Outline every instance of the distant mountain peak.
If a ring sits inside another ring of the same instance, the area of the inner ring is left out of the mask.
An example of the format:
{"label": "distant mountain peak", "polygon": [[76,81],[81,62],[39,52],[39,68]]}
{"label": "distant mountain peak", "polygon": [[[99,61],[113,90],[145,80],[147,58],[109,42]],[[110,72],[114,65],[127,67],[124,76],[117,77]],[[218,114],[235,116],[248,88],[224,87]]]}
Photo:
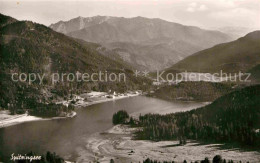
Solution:
{"label": "distant mountain peak", "polygon": [[54,24],[51,24],[50,27],[51,28],[58,32],[60,32],[66,34],[75,31],[83,29],[87,27],[95,25],[100,24],[107,21],[114,17],[108,16],[104,16],[96,15],[98,16],[89,17],[85,17],[79,16],[68,21],[60,21]]}
{"label": "distant mountain peak", "polygon": [[65,34],[69,36],[87,41],[101,44],[111,50],[113,50],[121,56],[126,61],[128,61],[138,67],[144,67],[150,70],[162,69],[175,63],[181,59],[193,53],[213,46],[219,43],[230,41],[230,37],[226,34],[216,31],[205,30],[194,26],[187,26],[167,21],[157,18],[148,18],[140,16],[130,18],[106,16],[95,16],[93,17],[78,17],[65,22],[59,22],[50,26],[54,30]]}

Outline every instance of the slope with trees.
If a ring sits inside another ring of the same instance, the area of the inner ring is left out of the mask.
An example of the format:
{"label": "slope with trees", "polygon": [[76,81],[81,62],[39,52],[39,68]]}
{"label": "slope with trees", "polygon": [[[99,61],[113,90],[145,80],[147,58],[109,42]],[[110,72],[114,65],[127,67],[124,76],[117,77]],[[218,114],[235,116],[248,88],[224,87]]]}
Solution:
{"label": "slope with trees", "polygon": [[182,60],[174,65],[170,69],[179,70],[179,71],[202,72],[207,72],[218,73],[222,70],[224,72],[231,73],[246,72],[255,66],[260,63],[260,31],[254,31],[234,41],[217,45],[213,47],[196,53]]}
{"label": "slope with trees", "polygon": [[[127,90],[144,89],[148,88],[150,83],[148,79],[133,76],[133,70],[123,62],[117,61],[103,55],[90,44],[86,44],[57,32],[43,25],[27,21],[18,21],[10,17],[0,14],[1,24],[0,33],[1,35],[0,46],[1,44],[0,63],[1,72],[0,77],[1,84],[0,95],[0,107],[2,108],[19,110],[36,109],[39,105],[43,108],[50,107],[41,105],[49,104],[60,98],[73,94],[77,94],[86,91],[94,90],[99,91],[106,91],[110,90],[119,92],[123,92]],[[105,82],[98,81],[80,82],[77,81],[73,82],[66,81],[53,84],[51,80],[51,73],[71,73],[75,74],[78,72],[91,74],[101,72],[120,74],[118,73],[124,73],[126,77],[126,81],[119,81],[113,82],[109,81]],[[14,82],[11,77],[12,73],[25,74],[33,73],[46,74],[42,84],[37,80],[29,86],[28,81],[24,82]],[[60,106],[59,109],[63,110]]]}
{"label": "slope with trees", "polygon": [[138,132],[136,136],[137,139],[146,139],[159,141],[162,140],[190,139],[214,142],[236,143],[236,144],[259,148],[260,144],[260,131],[259,133],[260,125],[260,84],[255,86],[251,86],[234,91],[219,98],[212,103],[204,107],[193,110],[190,111],[164,115],[154,114],[141,115],[139,118],[139,125],[143,127],[143,130]]}
{"label": "slope with trees", "polygon": [[159,98],[166,100],[173,100],[194,101],[202,101],[206,102],[215,100],[223,95],[233,91],[232,87],[236,84],[228,83],[224,83],[204,82],[205,81],[195,82],[190,81],[188,82],[181,82],[175,85],[169,85],[161,86],[152,93],[149,93],[148,96]]}

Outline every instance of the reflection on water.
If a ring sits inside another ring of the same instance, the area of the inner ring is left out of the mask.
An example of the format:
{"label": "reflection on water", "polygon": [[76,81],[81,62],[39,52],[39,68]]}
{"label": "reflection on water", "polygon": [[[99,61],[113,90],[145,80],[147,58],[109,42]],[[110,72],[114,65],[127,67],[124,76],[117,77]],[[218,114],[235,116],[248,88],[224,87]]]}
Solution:
{"label": "reflection on water", "polygon": [[27,153],[32,150],[38,153],[44,153],[48,150],[57,153],[62,156],[69,155],[76,155],[75,148],[81,146],[85,145],[81,143],[92,134],[106,130],[112,127],[112,123],[111,121],[113,113],[119,110],[127,110],[128,113],[135,116],[146,113],[167,113],[188,110],[205,105],[205,103],[191,102],[170,102],[158,99],[141,96],[134,97],[93,105],[77,110],[77,117],[70,119],[63,119],[47,121],[41,121],[25,123],[5,128],[0,129],[0,158],[10,158],[10,153],[20,154]]}

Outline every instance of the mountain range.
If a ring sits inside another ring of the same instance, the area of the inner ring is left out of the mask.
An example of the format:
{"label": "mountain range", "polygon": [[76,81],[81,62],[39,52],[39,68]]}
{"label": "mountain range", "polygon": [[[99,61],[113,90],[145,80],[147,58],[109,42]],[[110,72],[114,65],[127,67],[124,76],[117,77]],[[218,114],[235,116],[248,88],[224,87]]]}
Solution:
{"label": "mountain range", "polygon": [[128,62],[134,67],[138,69],[159,70],[169,67],[175,63],[192,54],[199,51],[213,46],[220,43],[231,41],[232,38],[228,35],[217,31],[205,30],[192,26],[186,26],[156,18],[152,19],[141,17],[128,18],[104,16],[85,17],[79,17],[66,21],[60,21],[49,26],[55,31],[63,33],[69,36],[87,41],[101,44],[110,50],[114,51],[115,55]]}
{"label": "mountain range", "polygon": [[211,48],[206,49],[196,53],[186,58],[174,65],[168,69],[174,70],[196,72],[218,72],[222,71],[232,73],[238,73],[239,71],[246,72],[252,68],[260,63],[260,31],[254,31],[234,41],[217,45]]}
{"label": "mountain range", "polygon": [[[63,28],[53,25],[52,28],[56,28],[66,34],[59,33],[46,26],[28,21],[19,21],[11,17],[0,14],[0,32],[1,36],[0,43],[1,47],[0,52],[1,83],[0,96],[0,103],[2,108],[6,108],[10,103],[19,108],[26,105],[30,108],[31,103],[51,102],[55,98],[67,96],[73,93],[80,93],[87,90],[125,92],[126,90],[149,89],[151,82],[149,79],[142,77],[134,77],[134,69],[138,67],[141,69],[148,68],[153,71],[157,64],[162,68],[171,63],[170,58],[175,58],[177,53],[167,53],[173,49],[178,52],[183,51],[183,57],[189,54],[184,51],[199,46],[205,48],[205,43],[212,44],[219,42],[224,38],[228,39],[227,35],[214,31],[207,31],[194,27],[189,27],[159,19],[149,19],[140,17],[132,18],[103,17],[83,18],[75,18],[74,26]],[[254,80],[259,81],[260,43],[260,31],[255,31],[250,33],[245,36],[234,41],[217,45],[211,48],[206,49],[187,57],[171,67],[166,71],[180,72],[184,70],[196,72],[215,72],[222,70],[229,72],[241,71],[254,73]],[[127,78],[126,82],[99,82],[77,83],[57,83],[55,86],[51,85],[49,80],[45,80],[43,85],[35,84],[29,87],[27,83],[19,82],[12,82],[10,74],[14,73],[44,73],[49,74],[58,72],[61,73],[75,73],[77,72],[92,73],[103,71],[119,73],[121,72],[125,73]],[[75,38],[67,36],[82,31],[88,31],[89,28],[93,28],[87,36],[96,29],[102,33],[94,37],[98,43],[85,41],[80,38]],[[111,28],[118,30],[116,35],[108,31],[102,36],[103,30]],[[86,23],[80,26],[79,30],[75,27],[78,20],[79,19]],[[169,42],[174,40],[176,46],[170,46]],[[112,37],[103,42],[101,38],[106,37],[110,38],[109,33]],[[128,53],[127,49],[136,52],[133,54]],[[147,48],[143,47],[149,47],[151,53],[146,53]],[[121,48],[110,48],[118,45]],[[146,23],[150,22],[150,28]],[[152,67],[146,66],[150,63]],[[66,22],[58,22],[62,24]],[[139,53],[140,49],[143,53]]]}

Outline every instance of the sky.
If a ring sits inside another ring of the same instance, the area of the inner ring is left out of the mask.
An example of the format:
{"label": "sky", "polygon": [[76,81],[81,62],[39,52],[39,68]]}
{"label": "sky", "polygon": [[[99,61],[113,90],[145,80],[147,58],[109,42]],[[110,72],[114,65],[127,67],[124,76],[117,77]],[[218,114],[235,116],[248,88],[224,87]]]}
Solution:
{"label": "sky", "polygon": [[104,16],[132,17],[141,16],[151,18],[160,18],[169,21],[179,23],[186,25],[198,26],[204,28],[214,28],[230,26],[240,27],[255,28],[260,29],[260,0],[34,0],[36,1],[28,0],[0,0],[0,13],[11,16],[19,20],[29,20],[49,26],[50,24],[55,23],[61,20],[66,21],[79,16],[88,17],[99,15]]}

